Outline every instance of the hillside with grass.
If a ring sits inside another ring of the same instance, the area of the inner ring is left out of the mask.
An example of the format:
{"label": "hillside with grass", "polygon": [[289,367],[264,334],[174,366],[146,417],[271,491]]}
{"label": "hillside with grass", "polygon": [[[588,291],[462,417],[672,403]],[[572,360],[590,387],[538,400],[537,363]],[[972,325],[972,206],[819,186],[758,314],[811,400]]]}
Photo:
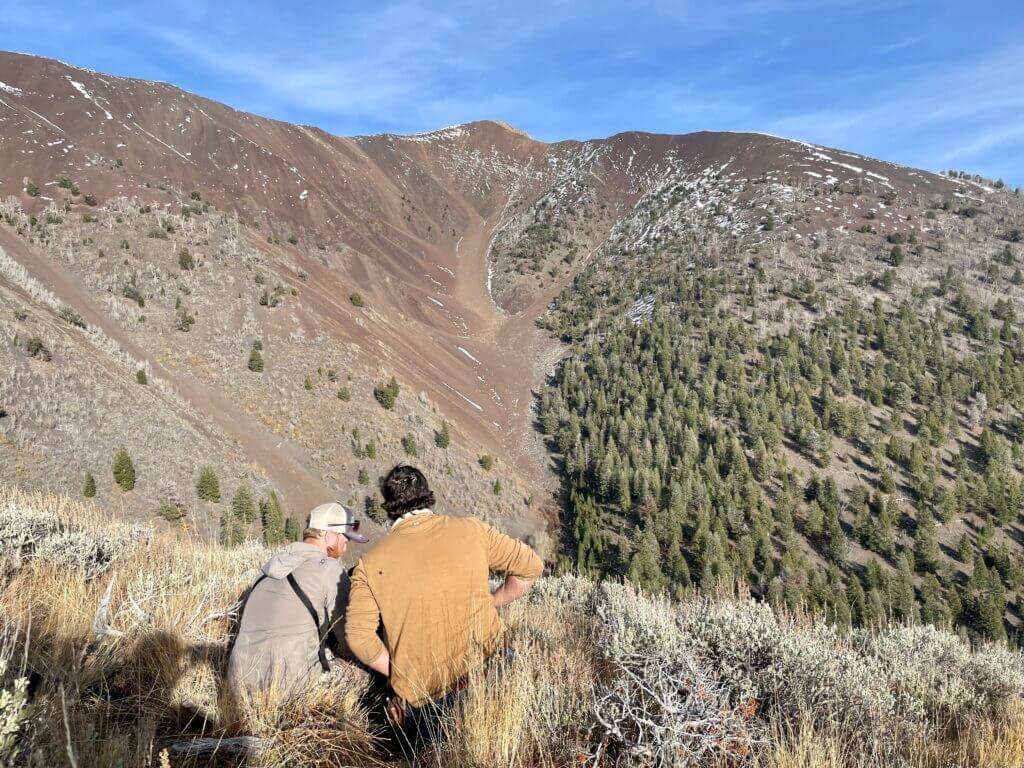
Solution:
{"label": "hillside with grass", "polygon": [[[628,586],[565,575],[540,580],[528,598],[504,614],[516,654],[508,663],[478,666],[460,703],[443,723],[448,738],[423,763],[438,766],[774,766],[1018,766],[1024,764],[1024,661],[1001,645],[969,646],[954,634],[930,626],[880,623],[857,631],[825,622],[819,614],[774,610],[741,594],[679,600],[647,596]],[[222,689],[226,639],[235,602],[270,552],[257,544],[230,549],[146,527],[113,522],[104,507],[30,492],[0,487],[0,638],[0,760],[6,765],[174,765],[237,765],[240,759],[253,766],[400,765],[384,751],[359,696],[367,684],[366,672],[347,666],[307,695],[282,705],[272,695],[241,708],[231,706]]]}

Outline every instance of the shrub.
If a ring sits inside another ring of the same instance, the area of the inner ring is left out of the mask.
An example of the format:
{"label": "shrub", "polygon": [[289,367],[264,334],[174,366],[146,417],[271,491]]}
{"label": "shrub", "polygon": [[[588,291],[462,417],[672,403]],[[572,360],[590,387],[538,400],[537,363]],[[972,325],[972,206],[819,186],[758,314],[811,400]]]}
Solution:
{"label": "shrub", "polygon": [[145,369],[141,368],[137,370],[136,377],[137,383],[141,385],[148,385],[148,378]]}
{"label": "shrub", "polygon": [[167,240],[168,236],[167,232],[161,227],[153,227],[148,231],[147,236],[148,238],[155,239]]}
{"label": "shrub", "polygon": [[401,440],[402,445],[405,452],[408,456],[414,457],[418,456],[418,448],[414,437],[411,433],[407,433]]}
{"label": "shrub", "polygon": [[336,395],[338,399],[344,402],[348,402],[351,398],[351,394],[349,388],[346,386],[341,386],[337,391]]}
{"label": "shrub", "polygon": [[254,344],[249,357],[247,365],[248,369],[253,372],[262,372],[264,369],[264,363],[261,352]]}
{"label": "shrub", "polygon": [[298,244],[299,240],[296,234],[293,233],[288,236],[287,241],[290,244],[294,246]]}
{"label": "shrub", "polygon": [[114,479],[117,484],[123,491],[127,492],[134,489],[136,481],[136,472],[132,461],[126,449],[122,447],[115,455],[112,468]]}
{"label": "shrub", "polygon": [[745,702],[738,706],[730,701],[729,690],[704,667],[690,649],[668,605],[642,598],[626,587],[605,582],[596,590],[596,647],[601,648],[611,672],[597,687],[593,712],[599,744],[610,745],[626,765],[667,766],[714,763],[736,752],[744,753],[751,739],[747,721],[755,710]]}
{"label": "shrub", "polygon": [[57,313],[62,321],[66,323],[70,326],[75,326],[75,328],[85,328],[85,322],[81,315],[73,308],[65,304],[60,309]]}
{"label": "shrub", "polygon": [[83,201],[86,205],[94,207],[97,205],[97,201],[94,195],[90,194],[86,194],[83,198]]}
{"label": "shrub", "polygon": [[180,268],[184,271],[191,271],[195,266],[193,257],[187,248],[183,248],[179,251],[178,258],[178,263]]}
{"label": "shrub", "polygon": [[21,676],[13,677],[10,672],[8,659],[0,657],[0,765],[11,766],[24,764],[21,758],[23,753],[22,732],[28,723],[32,712],[29,702],[28,678]]}
{"label": "shrub", "polygon": [[496,496],[500,495],[502,492],[502,487],[500,479],[496,478],[493,484],[492,489],[493,494]]}
{"label": "shrub", "polygon": [[486,471],[490,471],[492,469],[494,461],[492,456],[488,455],[481,455],[478,460],[479,465]]}
{"label": "shrub", "polygon": [[366,496],[365,501],[365,512],[368,518],[382,525],[385,524],[388,518],[378,494],[371,496]]}
{"label": "shrub", "polygon": [[158,516],[170,523],[178,522],[185,517],[185,512],[180,504],[172,500],[162,500],[158,506],[157,513]]}
{"label": "shrub", "polygon": [[215,503],[219,503],[221,498],[220,484],[219,479],[214,468],[208,465],[202,468],[196,484],[196,489],[198,498],[204,501]]}
{"label": "shrub", "polygon": [[195,316],[190,313],[186,307],[182,306],[177,312],[175,326],[176,329],[182,332],[189,332],[196,321]]}
{"label": "shrub", "polygon": [[94,498],[97,492],[95,480],[91,473],[86,472],[83,484],[83,489],[82,493],[85,498]]}
{"label": "shrub", "polygon": [[12,556],[18,561],[37,559],[65,569],[80,571],[87,580],[93,578],[132,552],[143,534],[149,536],[145,530],[125,527],[114,530],[77,529],[64,524],[54,513],[26,505],[16,493],[4,492],[0,497],[0,555]]}
{"label": "shrub", "polygon": [[30,197],[38,197],[40,194],[40,189],[35,183],[31,181],[27,181],[25,185],[25,190],[26,194]]}
{"label": "shrub", "polygon": [[395,406],[400,389],[396,379],[393,375],[386,385],[376,385],[373,392],[375,398],[381,406],[388,410],[392,410]]}
{"label": "shrub", "polygon": [[350,302],[356,307],[361,308],[365,306],[365,302],[360,293],[354,291],[350,296]]}
{"label": "shrub", "polygon": [[442,430],[435,431],[434,440],[436,446],[442,449],[448,449],[451,440],[448,422],[446,421],[442,423]]}
{"label": "shrub", "polygon": [[32,336],[25,342],[25,348],[30,357],[40,360],[44,362],[48,362],[52,359],[52,355],[39,336]]}

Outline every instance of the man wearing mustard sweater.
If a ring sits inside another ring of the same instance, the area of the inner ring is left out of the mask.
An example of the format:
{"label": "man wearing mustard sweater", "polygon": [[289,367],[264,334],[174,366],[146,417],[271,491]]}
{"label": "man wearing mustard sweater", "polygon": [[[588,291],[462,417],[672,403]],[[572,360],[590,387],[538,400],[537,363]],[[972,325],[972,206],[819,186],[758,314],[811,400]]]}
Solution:
{"label": "man wearing mustard sweater", "polygon": [[[502,626],[496,610],[522,596],[543,572],[543,562],[528,546],[473,518],[457,518],[434,514],[435,498],[421,472],[413,467],[400,465],[392,469],[381,485],[385,509],[391,521],[389,535],[363,555],[352,574],[345,638],[358,659],[388,678],[396,698],[389,710],[395,720],[410,722],[416,739],[425,737],[417,721],[423,721],[425,709],[436,710],[463,681],[473,654],[492,655],[502,644]],[[506,574],[504,584],[491,595],[488,580],[490,571]],[[378,634],[378,626],[383,625],[383,642]]]}

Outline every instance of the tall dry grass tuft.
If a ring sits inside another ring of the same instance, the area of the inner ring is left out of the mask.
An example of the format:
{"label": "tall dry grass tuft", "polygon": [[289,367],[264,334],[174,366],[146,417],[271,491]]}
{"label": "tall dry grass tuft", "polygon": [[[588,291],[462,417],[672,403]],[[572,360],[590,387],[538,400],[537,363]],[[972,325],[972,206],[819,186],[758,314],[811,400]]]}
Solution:
{"label": "tall dry grass tuft", "polygon": [[516,606],[506,616],[512,640],[510,653],[473,665],[467,686],[450,718],[442,723],[443,740],[430,756],[436,766],[514,767],[571,765],[577,761],[583,747],[596,674],[591,645],[578,614],[560,612],[557,606]]}
{"label": "tall dry grass tuft", "polygon": [[304,766],[310,768],[334,766],[383,766],[380,729],[370,723],[367,711],[362,703],[368,687],[368,673],[345,664],[339,668],[322,684],[296,695],[289,695],[276,685],[232,705],[235,714],[229,731],[257,736],[269,746],[252,764],[262,767]]}

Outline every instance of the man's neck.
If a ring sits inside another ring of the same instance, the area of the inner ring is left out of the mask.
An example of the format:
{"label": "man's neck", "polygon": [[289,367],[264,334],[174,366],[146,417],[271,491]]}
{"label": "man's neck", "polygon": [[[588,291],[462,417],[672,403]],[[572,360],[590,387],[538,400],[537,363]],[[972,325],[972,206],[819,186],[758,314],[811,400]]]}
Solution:
{"label": "man's neck", "polygon": [[432,510],[428,508],[423,508],[421,509],[413,510],[403,514],[398,518],[394,520],[391,526],[392,530],[396,528],[405,521],[414,517],[422,515],[432,514]]}
{"label": "man's neck", "polygon": [[327,547],[325,543],[322,539],[316,538],[304,538],[302,543],[314,546],[324,551],[325,555],[327,552]]}

